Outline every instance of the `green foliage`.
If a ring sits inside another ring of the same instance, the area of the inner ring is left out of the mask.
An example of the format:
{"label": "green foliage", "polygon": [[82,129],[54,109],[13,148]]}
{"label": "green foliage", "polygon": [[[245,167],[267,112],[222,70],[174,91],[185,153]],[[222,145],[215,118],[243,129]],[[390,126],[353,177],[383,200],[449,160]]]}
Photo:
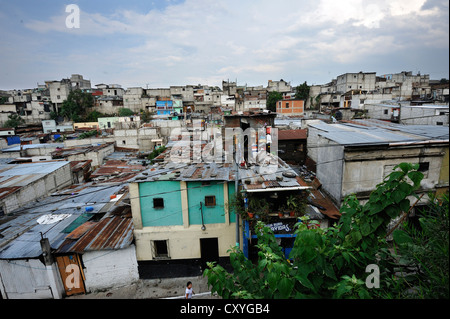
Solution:
{"label": "green foliage", "polygon": [[239,214],[240,216],[244,216],[245,213],[244,200],[242,196],[241,192],[236,192],[238,193],[235,193],[229,198],[228,207],[230,211],[230,213]]}
{"label": "green foliage", "polygon": [[[395,292],[397,298],[449,298],[449,198],[447,194],[438,199],[430,193],[431,204],[421,214],[419,221],[419,226],[417,227],[408,222],[404,223],[402,229],[398,229],[393,232],[393,238],[396,245],[396,253],[391,257],[394,257],[388,282],[390,286],[396,287]],[[380,294],[381,297],[391,296],[392,291],[382,290]]]}
{"label": "green foliage", "polygon": [[145,111],[141,109],[140,112],[140,118],[142,123],[149,123],[153,118],[154,113],[150,112],[149,110],[145,110]]}
{"label": "green foliage", "polygon": [[158,156],[163,152],[167,149],[166,148],[165,146],[162,146],[154,150],[149,154],[148,159],[151,160],[152,160]]}
{"label": "green foliage", "polygon": [[85,132],[79,135],[78,138],[79,140],[84,139],[95,136],[99,133],[98,132],[97,130],[90,130],[92,131]]}
{"label": "green foliage", "polygon": [[273,112],[276,112],[276,103],[281,100],[283,99],[283,95],[279,92],[275,91],[271,92],[269,92],[267,96],[267,103],[266,105],[267,109]]}
{"label": "green foliage", "polygon": [[6,128],[15,128],[26,122],[17,114],[12,114],[8,116],[8,120],[4,123],[3,127]]}
{"label": "green foliage", "polygon": [[308,86],[306,81],[302,84],[297,86],[296,88],[295,95],[295,99],[307,101],[309,97],[310,87]]}
{"label": "green foliage", "polygon": [[269,205],[266,199],[265,198],[261,198],[254,196],[248,198],[248,211],[252,213],[257,214],[261,216],[266,216],[269,212]]}
{"label": "green foliage", "polygon": [[302,216],[305,214],[306,208],[307,203],[305,198],[299,195],[290,195],[287,199],[286,203],[286,207],[289,211],[293,211],[294,212],[296,216]]}
{"label": "green foliage", "polygon": [[134,113],[131,109],[127,108],[119,108],[118,113],[119,116],[121,117],[130,116],[134,115]]}
{"label": "green foliage", "polygon": [[234,270],[233,274],[228,273],[220,265],[210,264],[204,273],[212,290],[225,298],[363,298],[380,297],[380,292],[375,289],[368,289],[365,285],[365,280],[368,275],[365,271],[367,264],[378,264],[381,268],[385,266],[382,257],[389,253],[385,238],[388,222],[410,208],[407,196],[415,196],[415,191],[419,188],[423,175],[417,171],[418,165],[403,163],[394,168],[393,172],[374,190],[366,204],[361,204],[354,195],[346,197],[341,209],[342,216],[337,226],[324,229],[311,226],[318,223],[302,216],[296,226],[294,245],[287,261],[272,231],[261,222],[256,223],[255,232],[258,239],[258,259],[255,264],[248,260],[238,248],[234,247],[230,252],[230,260]]}
{"label": "green foliage", "polygon": [[66,101],[64,101],[62,105],[60,114],[70,120],[75,122],[79,122],[83,120],[86,110],[94,105],[94,101],[93,96],[89,93],[83,92],[78,89],[70,92]]}
{"label": "green foliage", "polygon": [[85,117],[86,122],[97,122],[99,117],[106,117],[106,115],[102,113],[95,110],[87,114],[86,119]]}

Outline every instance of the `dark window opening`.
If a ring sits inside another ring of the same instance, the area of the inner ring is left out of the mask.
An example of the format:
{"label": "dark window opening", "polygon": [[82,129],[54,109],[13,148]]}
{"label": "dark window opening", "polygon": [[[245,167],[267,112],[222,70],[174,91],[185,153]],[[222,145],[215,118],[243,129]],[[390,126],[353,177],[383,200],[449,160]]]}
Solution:
{"label": "dark window opening", "polygon": [[153,207],[157,209],[165,208],[164,207],[164,199],[162,198],[154,198],[153,201]]}
{"label": "dark window opening", "polygon": [[205,196],[205,206],[210,207],[215,206],[216,204],[216,200],[215,196]]}
{"label": "dark window opening", "polygon": [[154,257],[159,258],[167,258],[169,257],[168,250],[167,241],[165,240],[155,240],[154,242],[153,240],[154,256]]}
{"label": "dark window opening", "polygon": [[419,163],[419,166],[418,171],[423,172],[425,172],[429,170],[429,162],[425,162],[423,163]]}

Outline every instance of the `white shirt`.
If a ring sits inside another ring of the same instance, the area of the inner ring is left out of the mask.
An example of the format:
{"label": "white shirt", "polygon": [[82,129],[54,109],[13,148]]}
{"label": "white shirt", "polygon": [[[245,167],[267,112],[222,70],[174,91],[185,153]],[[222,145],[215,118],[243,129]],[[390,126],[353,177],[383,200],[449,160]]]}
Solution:
{"label": "white shirt", "polygon": [[190,288],[186,288],[186,292],[185,295],[189,295],[187,297],[187,299],[191,299],[192,297],[192,288],[188,289]]}

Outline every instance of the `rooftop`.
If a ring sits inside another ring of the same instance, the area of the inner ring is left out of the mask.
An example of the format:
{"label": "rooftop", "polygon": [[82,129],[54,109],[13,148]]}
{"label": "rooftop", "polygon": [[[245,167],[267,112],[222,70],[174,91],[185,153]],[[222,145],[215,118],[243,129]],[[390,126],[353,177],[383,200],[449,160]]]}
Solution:
{"label": "rooftop", "polygon": [[295,130],[278,130],[278,140],[290,140],[307,139],[307,130],[305,129],[297,129]]}
{"label": "rooftop", "polygon": [[83,154],[89,152],[95,152],[114,144],[114,142],[106,142],[108,143],[100,144],[96,144],[92,145],[92,144],[76,146],[75,147],[63,148],[59,150],[52,152],[52,157],[55,158],[64,158],[72,155]]}
{"label": "rooftop", "polygon": [[440,141],[448,142],[449,138],[449,134],[448,127],[427,125],[405,125],[377,120],[353,120],[351,121],[343,121],[337,124],[329,124],[322,122],[310,124],[309,126],[318,130],[320,135],[341,145],[347,145],[351,146],[360,145],[368,145],[415,142]]}
{"label": "rooftop", "polygon": [[[74,240],[83,238],[83,249],[88,250],[117,249],[129,245],[133,230],[131,218],[126,219],[127,215],[122,207],[123,213],[119,213],[119,208],[122,204],[122,200],[127,194],[123,184],[104,185],[100,186],[89,184],[70,186],[62,191],[53,194],[40,202],[31,203],[6,216],[0,217],[0,259],[11,259],[38,258],[42,253],[40,242],[41,236],[48,238],[53,249],[57,250],[64,242],[66,251],[70,251],[72,245],[68,246],[67,238],[70,233],[71,244],[75,244]],[[82,225],[86,232],[87,237],[83,237],[84,233],[76,236],[71,233]],[[91,228],[86,226],[93,226],[91,233],[87,231]],[[94,228],[99,236],[94,235]]]}

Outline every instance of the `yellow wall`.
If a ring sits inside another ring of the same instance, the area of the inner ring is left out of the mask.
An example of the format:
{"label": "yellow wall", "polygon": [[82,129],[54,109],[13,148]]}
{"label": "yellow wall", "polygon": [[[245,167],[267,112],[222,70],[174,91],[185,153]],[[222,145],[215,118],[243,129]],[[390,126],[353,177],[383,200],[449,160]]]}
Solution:
{"label": "yellow wall", "polygon": [[444,154],[441,167],[439,182],[439,184],[449,185],[449,149],[447,146],[444,150]]}
{"label": "yellow wall", "polygon": [[[137,260],[153,260],[151,244],[153,240],[168,240],[168,248],[170,259],[192,259],[201,257],[200,242],[200,238],[218,238],[219,252],[220,257],[229,256],[228,250],[235,245],[235,222],[228,225],[222,224],[212,224],[206,225],[206,231],[201,231],[201,225],[193,225],[186,228],[183,226],[145,227],[142,229],[136,229],[134,233],[135,237],[136,245]],[[241,239],[241,247],[242,245],[242,237]]]}

